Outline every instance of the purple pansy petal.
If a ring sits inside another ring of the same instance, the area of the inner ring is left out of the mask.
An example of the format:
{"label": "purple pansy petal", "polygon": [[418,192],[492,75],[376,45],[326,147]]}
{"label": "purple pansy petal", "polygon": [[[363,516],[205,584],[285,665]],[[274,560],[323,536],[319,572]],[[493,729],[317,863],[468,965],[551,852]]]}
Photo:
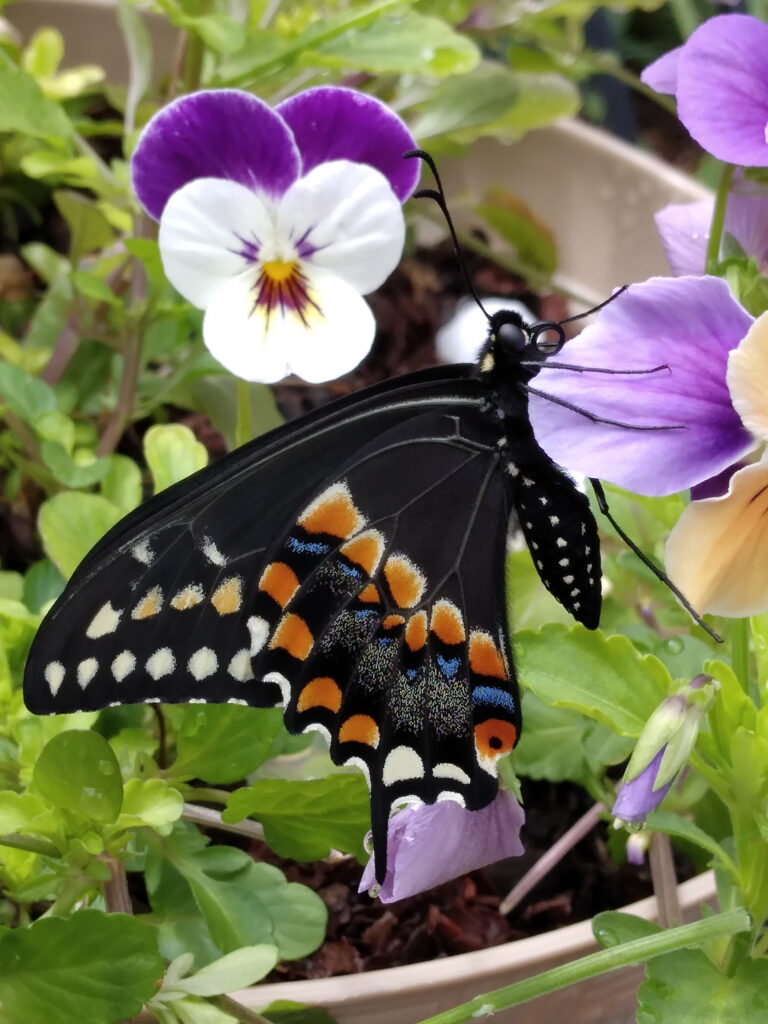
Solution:
{"label": "purple pansy petal", "polygon": [[275,109],[292,130],[301,154],[303,175],[325,161],[346,160],[371,165],[385,175],[401,203],[413,192],[420,177],[420,160],[402,158],[406,151],[416,148],[415,140],[403,121],[378,99],[353,90],[330,86],[320,86],[305,91],[284,101]]}
{"label": "purple pansy petal", "polygon": [[670,268],[675,276],[700,275],[705,272],[707,246],[715,199],[709,200],[705,199],[697,202],[667,205],[655,214],[655,220],[665,251]]}
{"label": "purple pansy petal", "polygon": [[642,823],[648,814],[659,805],[671,786],[674,779],[658,789],[654,789],[657,776],[666,747],[664,745],[644,770],[634,779],[622,785],[612,808],[613,816],[628,822]]}
{"label": "purple pansy petal", "polygon": [[281,200],[277,212],[277,232],[279,236],[293,239],[299,255],[318,267],[334,273],[365,294],[380,286],[399,263],[405,239],[405,224],[401,206],[384,175],[369,166],[339,160],[321,164],[291,186]]}
{"label": "purple pansy petal", "polygon": [[272,383],[292,373],[314,383],[330,380],[352,370],[369,351],[374,338],[375,322],[371,310],[355,289],[340,278],[302,264],[299,288],[306,297],[301,309],[282,308],[279,302],[267,305],[257,302],[259,269],[255,267],[223,284],[216,292],[208,305],[203,323],[203,340],[214,357],[235,375],[246,380]]}
{"label": "purple pansy petal", "polygon": [[279,197],[300,174],[300,158],[292,133],[281,117],[255,96],[237,90],[200,91],[179,98],[157,112],[142,131],[131,161],[133,185],[140,202],[152,217],[159,219],[170,196],[183,185],[197,178],[208,177],[227,179],[264,192],[271,197]]}
{"label": "purple pansy petal", "polygon": [[604,479],[639,493],[657,495],[673,493],[716,475],[755,444],[733,407],[725,380],[728,354],[746,334],[753,319],[732,297],[724,280],[713,277],[654,278],[631,287],[602,310],[594,323],[566,345],[557,360],[580,366],[608,367],[614,370],[651,368],[667,364],[669,369],[641,375],[591,374],[544,368],[532,385],[598,416],[633,425],[683,427],[669,430],[636,430],[596,422],[544,399],[531,396],[530,415],[537,439],[548,454],[567,469]]}
{"label": "purple pansy petal", "polygon": [[727,493],[732,476],[740,469],[744,467],[745,462],[739,461],[727,467],[719,473],[691,487],[690,496],[692,501],[701,500],[721,496]]}
{"label": "purple pansy petal", "polygon": [[[672,272],[677,276],[703,274],[705,269],[707,247],[714,205],[714,199],[682,204],[670,204],[655,214],[656,222]],[[730,194],[724,224],[724,231],[733,236],[747,255],[753,257],[762,270],[768,265],[768,196]]]}
{"label": "purple pansy petal", "polygon": [[[389,848],[387,873],[379,894],[381,902],[393,902],[431,888],[467,872],[524,852],[519,833],[525,819],[524,810],[510,792],[501,791],[490,805],[480,811],[469,811],[452,800],[402,809],[390,819],[388,831]],[[376,883],[373,857],[366,866],[359,887],[360,892],[369,891]]]}
{"label": "purple pansy petal", "polygon": [[641,81],[659,93],[674,95],[677,90],[678,64],[680,55],[683,48],[677,47],[660,57],[646,68],[641,75]]}
{"label": "purple pansy petal", "polygon": [[221,179],[203,178],[188,183],[172,195],[162,214],[158,238],[161,257],[167,277],[174,286],[186,299],[199,308],[205,308],[216,291],[226,282],[249,268],[258,252],[258,243],[271,242],[274,230],[266,206],[256,194],[238,183]]}
{"label": "purple pansy petal", "polygon": [[679,60],[677,85],[678,115],[694,139],[705,149],[722,160],[747,166],[768,166],[768,143],[765,138],[768,121],[768,25],[754,17],[733,13],[714,17],[698,27],[683,47]]}

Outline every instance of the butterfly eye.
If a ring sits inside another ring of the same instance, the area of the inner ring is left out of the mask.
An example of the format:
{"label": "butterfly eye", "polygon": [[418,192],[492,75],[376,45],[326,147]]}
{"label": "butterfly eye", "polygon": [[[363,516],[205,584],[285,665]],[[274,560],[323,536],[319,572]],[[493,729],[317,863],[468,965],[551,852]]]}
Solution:
{"label": "butterfly eye", "polygon": [[545,322],[535,326],[532,330],[532,337],[538,351],[544,355],[550,355],[555,354],[560,351],[566,340],[564,331],[560,324],[549,322]]}
{"label": "butterfly eye", "polygon": [[521,352],[526,346],[529,340],[528,336],[521,326],[511,321],[508,321],[501,324],[496,331],[496,336],[499,343],[515,352]]}

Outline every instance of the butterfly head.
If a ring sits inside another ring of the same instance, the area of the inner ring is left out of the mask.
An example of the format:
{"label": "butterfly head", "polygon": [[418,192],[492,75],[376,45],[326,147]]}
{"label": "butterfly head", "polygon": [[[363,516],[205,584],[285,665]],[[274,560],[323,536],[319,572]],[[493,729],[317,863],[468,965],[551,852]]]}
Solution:
{"label": "butterfly head", "polygon": [[548,357],[559,352],[566,340],[562,326],[554,322],[543,321],[532,324],[526,323],[519,314],[510,310],[502,310],[490,316],[488,340],[481,354],[479,364],[481,373],[503,373],[507,379],[511,373],[516,379],[526,381],[535,376]]}

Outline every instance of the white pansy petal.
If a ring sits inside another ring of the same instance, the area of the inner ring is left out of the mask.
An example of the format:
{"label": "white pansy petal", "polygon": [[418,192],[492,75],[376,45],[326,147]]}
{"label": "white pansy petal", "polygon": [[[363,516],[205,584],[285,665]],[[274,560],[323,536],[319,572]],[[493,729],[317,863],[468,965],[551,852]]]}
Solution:
{"label": "white pansy petal", "polygon": [[752,325],[744,338],[729,355],[726,379],[734,407],[748,430],[761,439],[768,440],[768,313],[764,313]]}
{"label": "white pansy petal", "polygon": [[[228,370],[244,380],[273,383],[290,374],[285,349],[277,330],[267,330],[267,319],[263,311],[254,312],[255,296],[254,286],[259,272],[253,268],[223,283],[210,299],[203,322],[203,339],[211,354]],[[276,322],[279,315],[273,312],[271,319]]]}
{"label": "white pansy petal", "polygon": [[353,370],[367,354],[373,343],[376,327],[373,314],[369,306],[353,286],[335,275],[305,267],[309,293],[318,308],[311,307],[305,314],[306,327],[295,314],[286,316],[280,329],[288,352],[291,371],[309,382],[318,383],[335,379]]}
{"label": "white pansy petal", "polygon": [[396,267],[401,256],[405,238],[405,226],[401,206],[386,177],[372,167],[337,159],[321,164],[290,186],[280,201],[277,214],[278,232],[281,237],[290,236],[298,248],[299,255],[319,268],[331,271],[365,294],[378,287]]}
{"label": "white pansy petal", "polygon": [[272,244],[274,226],[267,206],[255,193],[239,183],[222,179],[202,178],[188,183],[170,197],[161,216],[158,240],[166,275],[177,290],[194,305],[204,309],[223,283],[246,270],[257,257],[259,246],[264,243]]}
{"label": "white pansy petal", "polygon": [[729,492],[722,497],[692,502],[684,512],[669,536],[666,549],[666,568],[670,577],[699,613],[707,612],[732,617],[740,617],[766,612],[768,606],[768,453],[760,462],[739,470],[732,478]]}

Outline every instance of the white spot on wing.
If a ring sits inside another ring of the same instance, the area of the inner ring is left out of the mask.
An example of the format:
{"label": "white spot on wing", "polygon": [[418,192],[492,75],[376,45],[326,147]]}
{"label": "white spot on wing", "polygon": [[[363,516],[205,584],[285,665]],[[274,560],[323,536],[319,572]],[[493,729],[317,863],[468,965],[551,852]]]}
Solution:
{"label": "white spot on wing", "polygon": [[320,734],[328,744],[330,747],[331,739],[331,734],[327,727],[318,722],[314,722],[307,725],[302,731],[303,733],[316,732]]}
{"label": "white spot on wing", "polygon": [[287,705],[291,695],[290,685],[286,677],[277,672],[269,672],[264,677],[264,681],[270,683],[275,683],[280,687],[283,708]]}
{"label": "white spot on wing", "polygon": [[560,521],[559,517],[555,515],[551,515],[549,519],[550,522],[553,527],[559,525]]}
{"label": "white spot on wing", "polygon": [[111,602],[106,602],[94,616],[86,630],[86,636],[92,639],[96,639],[114,632],[119,622],[122,612],[113,608]]}
{"label": "white spot on wing", "polygon": [[247,621],[247,625],[251,639],[251,644],[250,653],[252,657],[256,656],[262,649],[269,635],[269,623],[261,617],[255,616],[251,616]]}
{"label": "white spot on wing", "polygon": [[149,539],[145,538],[131,548],[131,553],[134,559],[143,564],[149,566],[154,559],[155,554],[151,548]]}
{"label": "white spot on wing", "polygon": [[565,584],[569,584],[573,583],[574,579],[574,575],[567,575],[563,577],[563,581]]}
{"label": "white spot on wing", "polygon": [[433,774],[435,777],[452,779],[468,785],[471,780],[469,775],[459,766],[453,763],[447,762],[442,762],[435,765],[433,769]]}
{"label": "white spot on wing", "polygon": [[172,673],[175,669],[176,664],[174,655],[169,647],[164,647],[157,650],[146,662],[146,669],[150,676],[156,681],[163,677]]}
{"label": "white spot on wing", "polygon": [[556,538],[556,543],[559,548],[562,548],[567,547],[567,543],[565,539],[561,537]]}
{"label": "white spot on wing", "polygon": [[62,663],[57,660],[48,664],[44,671],[44,677],[48,685],[52,695],[55,697],[65,677],[65,669]]}
{"label": "white spot on wing", "polygon": [[344,766],[353,766],[358,768],[364,776],[369,789],[370,791],[370,772],[367,764],[361,758],[354,756],[344,761]]}
{"label": "white spot on wing", "polygon": [[197,681],[201,681],[215,673],[218,667],[218,659],[216,654],[210,647],[202,647],[193,653],[188,662],[187,669]]}
{"label": "white spot on wing", "polygon": [[424,778],[425,770],[423,760],[414,748],[403,745],[396,747],[388,754],[383,767],[382,780],[385,785],[390,785],[406,779]]}
{"label": "white spot on wing", "polygon": [[465,799],[461,794],[454,791],[450,791],[446,790],[439,793],[437,797],[437,802],[454,802],[463,807],[467,806]]}
{"label": "white spot on wing", "polygon": [[239,682],[245,682],[254,678],[254,674],[251,666],[251,655],[248,649],[243,648],[235,653],[230,662],[227,670],[230,675]]}
{"label": "white spot on wing", "polygon": [[125,678],[133,671],[136,665],[136,657],[130,650],[124,650],[115,657],[111,665],[111,669],[113,676],[117,682],[121,682]]}
{"label": "white spot on wing", "polygon": [[77,681],[81,688],[85,689],[90,682],[94,677],[98,669],[98,662],[96,658],[89,658],[80,662],[77,669]]}
{"label": "white spot on wing", "polygon": [[220,551],[213,540],[208,536],[203,538],[202,551],[205,557],[213,564],[219,566],[223,566],[227,564],[227,558]]}

